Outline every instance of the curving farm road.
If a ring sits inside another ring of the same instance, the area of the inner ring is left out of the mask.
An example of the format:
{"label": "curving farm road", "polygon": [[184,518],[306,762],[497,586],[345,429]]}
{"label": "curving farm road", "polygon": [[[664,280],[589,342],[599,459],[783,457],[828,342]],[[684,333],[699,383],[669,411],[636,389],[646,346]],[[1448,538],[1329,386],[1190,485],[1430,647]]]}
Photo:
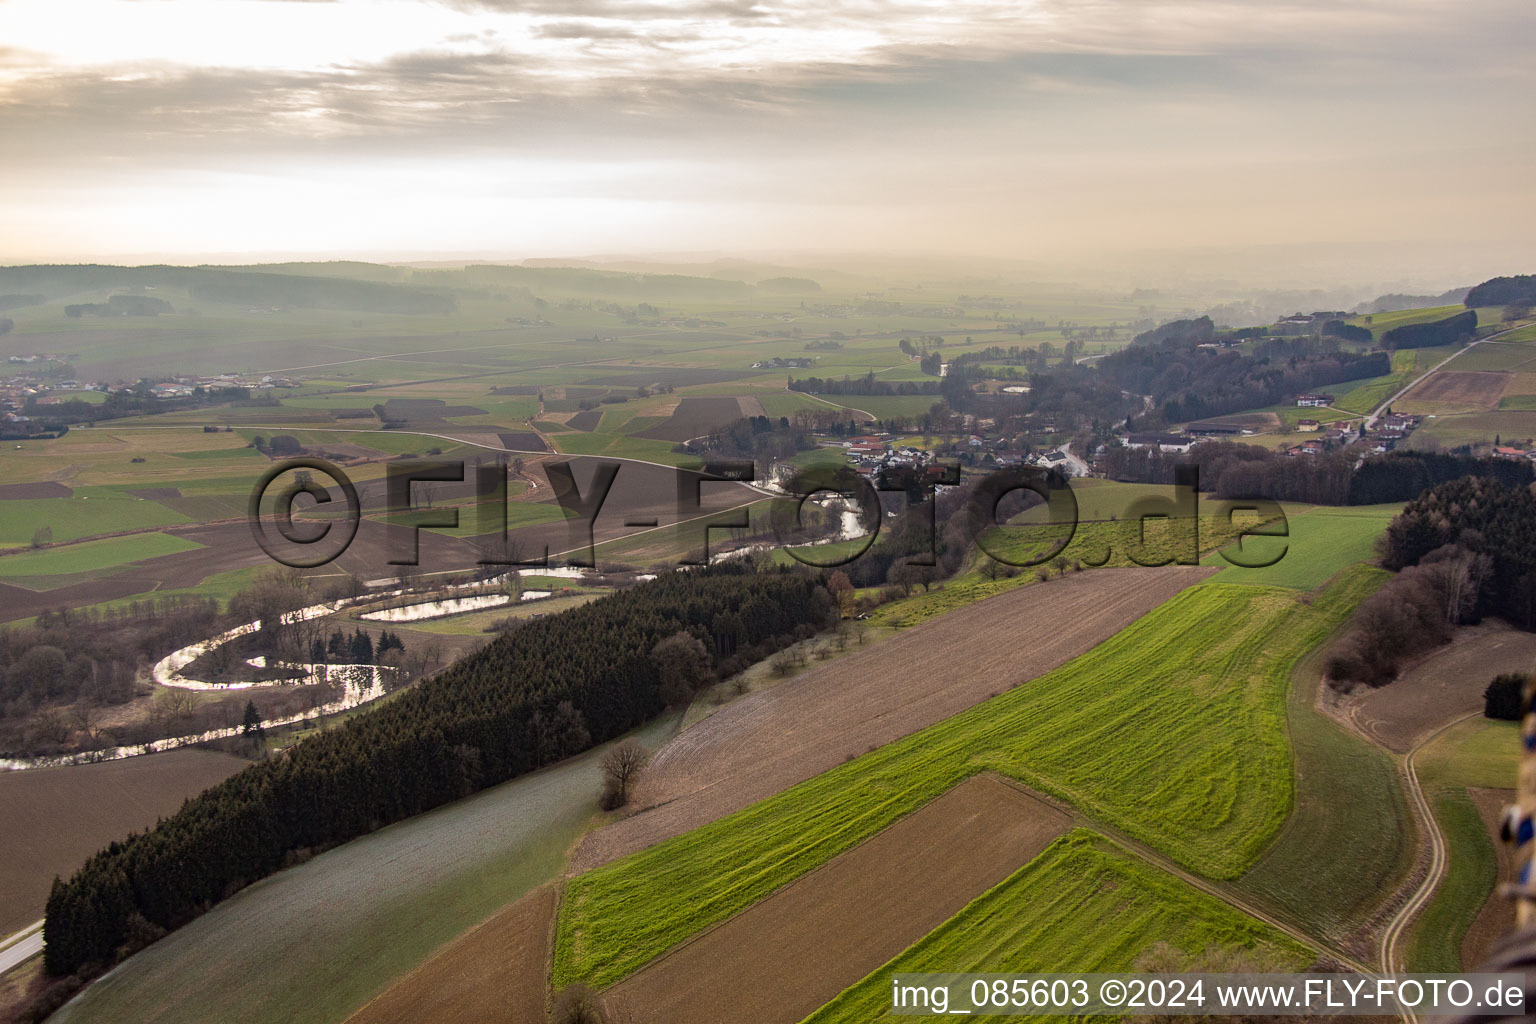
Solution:
{"label": "curving farm road", "polygon": [[[1480,715],[1480,712],[1471,712],[1451,720],[1417,741],[1404,758],[1403,771],[1412,808],[1430,842],[1430,868],[1418,887],[1391,918],[1382,933],[1380,954],[1382,969],[1390,973],[1399,973],[1407,970],[1399,949],[1400,940],[1413,920],[1433,896],[1446,870],[1447,858],[1446,841],[1418,779],[1414,763],[1416,756],[1426,745],[1457,724]],[[1410,1010],[1405,1010],[1406,1019],[1416,1022],[1417,1016]]]}

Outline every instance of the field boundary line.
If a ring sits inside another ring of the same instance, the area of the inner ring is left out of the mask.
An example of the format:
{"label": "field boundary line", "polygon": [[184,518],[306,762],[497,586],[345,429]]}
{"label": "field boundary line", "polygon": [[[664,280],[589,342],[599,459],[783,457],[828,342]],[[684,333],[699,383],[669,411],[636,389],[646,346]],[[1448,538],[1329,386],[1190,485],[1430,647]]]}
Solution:
{"label": "field boundary line", "polygon": [[1082,826],[1098,832],[1144,861],[1171,874],[1207,895],[1218,899],[1237,910],[1264,923],[1362,973],[1370,973],[1362,963],[1335,947],[1332,943],[1311,935],[1305,929],[1258,908],[1233,892],[1224,884],[1207,879],[1185,868],[1153,848],[1113,827],[1095,820],[1076,808],[1046,797],[1019,780],[996,773],[992,773],[1006,784],[1068,813]]}
{"label": "field boundary line", "polygon": [[[735,913],[714,922],[685,938],[635,969],[605,986],[603,992],[665,961],[680,951],[693,945],[742,914],[771,900],[814,877],[831,863],[870,843],[963,786],[978,778],[987,778],[1004,784],[1052,810],[1065,814],[1074,821],[1080,818],[1072,809],[992,770],[980,770],[959,780],[952,786],[892,821],[884,827],[845,849],[832,858],[790,880]],[[563,906],[564,888],[562,884],[561,901]],[[1026,866],[1022,863],[1014,871]]]}

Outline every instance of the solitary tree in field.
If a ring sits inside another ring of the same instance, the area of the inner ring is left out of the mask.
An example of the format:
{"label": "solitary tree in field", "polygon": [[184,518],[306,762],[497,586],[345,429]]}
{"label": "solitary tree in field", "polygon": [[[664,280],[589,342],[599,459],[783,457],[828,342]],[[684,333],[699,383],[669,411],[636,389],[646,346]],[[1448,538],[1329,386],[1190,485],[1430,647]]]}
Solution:
{"label": "solitary tree in field", "polygon": [[260,715],[253,701],[248,701],[244,709],[241,730],[243,734],[261,736],[263,732]]}
{"label": "solitary tree in field", "polygon": [[607,787],[613,798],[612,807],[621,806],[627,802],[629,788],[644,769],[649,759],[648,751],[638,740],[629,739],[621,742],[604,754],[600,763]]}
{"label": "solitary tree in field", "polygon": [[38,548],[51,542],[53,538],[53,534],[50,526],[45,525],[37,528],[31,538],[31,547]]}

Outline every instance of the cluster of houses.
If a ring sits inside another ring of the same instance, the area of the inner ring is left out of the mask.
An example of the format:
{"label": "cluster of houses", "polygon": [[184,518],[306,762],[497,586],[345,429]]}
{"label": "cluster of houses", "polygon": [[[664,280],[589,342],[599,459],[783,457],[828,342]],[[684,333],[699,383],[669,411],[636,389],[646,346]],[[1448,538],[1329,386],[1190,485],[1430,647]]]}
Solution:
{"label": "cluster of houses", "polygon": [[[1299,418],[1295,424],[1296,433],[1317,435],[1280,448],[1280,454],[1292,457],[1314,455],[1351,446],[1359,446],[1364,452],[1383,453],[1391,450],[1412,432],[1422,418],[1412,415],[1390,413],[1380,417],[1370,429],[1349,420],[1326,421],[1316,418]],[[1183,454],[1202,441],[1233,435],[1252,435],[1254,431],[1240,425],[1214,421],[1189,425],[1184,432],[1146,433],[1131,433],[1123,439],[1128,448],[1155,448],[1163,452]],[[1297,407],[1321,408],[1329,405],[1334,397],[1324,394],[1305,394],[1297,397]]]}
{"label": "cluster of houses", "polygon": [[1373,428],[1368,431],[1362,429],[1361,443],[1368,446],[1371,451],[1381,453],[1389,451],[1408,436],[1420,423],[1421,417],[1413,415],[1389,413],[1378,418]]}
{"label": "cluster of houses", "polygon": [[300,386],[300,382],[291,378],[271,375],[256,376],[226,373],[215,376],[180,376],[151,385],[151,392],[158,398],[190,397],[200,388],[205,390],[217,388],[241,388],[251,391],[264,391],[281,388],[295,388]]}
{"label": "cluster of houses", "polygon": [[[22,411],[28,404],[51,405],[68,402],[87,392],[107,393],[125,390],[133,386],[124,381],[114,382],[46,379],[32,374],[14,374],[0,377],[0,417],[7,426],[19,427],[30,421]],[[254,377],[228,373],[212,377],[181,376],[151,385],[150,392],[158,398],[191,397],[200,388],[243,388],[253,391],[299,387],[299,382],[291,378],[269,375]],[[21,356],[9,358],[10,363],[30,364],[39,360],[51,361],[50,357]]]}
{"label": "cluster of houses", "polygon": [[823,442],[827,447],[841,447],[846,454],[848,464],[855,467],[862,475],[870,476],[882,469],[903,466],[922,467],[933,461],[933,453],[908,445],[895,444],[890,434],[871,434],[852,438],[839,442]]}
{"label": "cluster of houses", "polygon": [[45,403],[65,401],[82,391],[94,390],[105,391],[109,385],[75,380],[46,380],[27,374],[0,376],[0,409],[6,410],[6,420],[14,422],[25,417],[19,417],[19,412],[30,400]]}
{"label": "cluster of houses", "polygon": [[1030,466],[1068,470],[1069,456],[1058,450],[1035,452],[1009,447],[1005,439],[976,434],[962,435],[928,450],[897,443],[890,434],[872,434],[836,442],[823,442],[824,446],[843,448],[849,462],[861,475],[873,476],[882,470],[900,467],[926,468],[937,476],[946,471],[946,464],[959,463],[1001,467]]}

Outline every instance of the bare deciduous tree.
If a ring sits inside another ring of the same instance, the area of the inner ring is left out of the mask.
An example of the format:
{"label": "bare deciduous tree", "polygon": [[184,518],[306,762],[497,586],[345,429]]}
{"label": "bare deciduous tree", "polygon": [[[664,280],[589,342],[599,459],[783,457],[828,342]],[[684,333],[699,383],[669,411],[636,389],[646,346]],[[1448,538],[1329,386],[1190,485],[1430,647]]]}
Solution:
{"label": "bare deciduous tree", "polygon": [[617,744],[602,756],[600,766],[607,785],[615,798],[614,807],[621,806],[627,802],[631,785],[644,769],[649,759],[649,754],[643,744],[633,739],[626,739]]}

